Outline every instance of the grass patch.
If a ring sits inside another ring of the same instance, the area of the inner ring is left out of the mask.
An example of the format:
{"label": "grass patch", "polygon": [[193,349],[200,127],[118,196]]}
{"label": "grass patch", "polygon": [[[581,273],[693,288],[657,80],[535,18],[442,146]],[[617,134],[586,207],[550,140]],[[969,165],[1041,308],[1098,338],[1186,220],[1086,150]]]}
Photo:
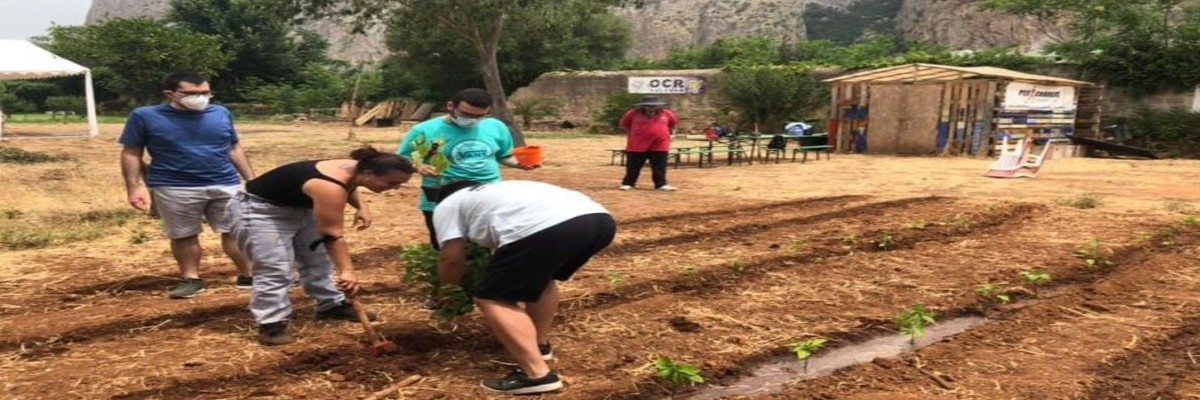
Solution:
{"label": "grass patch", "polygon": [[1084,194],[1079,196],[1070,198],[1062,199],[1057,202],[1060,205],[1080,209],[1091,209],[1099,207],[1102,203],[1100,196],[1093,194]]}
{"label": "grass patch", "polygon": [[129,222],[141,214],[133,209],[109,209],[107,210],[96,210],[73,214],[57,215],[44,218],[31,218],[18,210],[5,210],[4,219],[0,219],[0,248],[8,250],[24,250],[44,248],[75,242],[91,240],[110,235],[112,228],[125,226]]}
{"label": "grass patch", "polygon": [[1196,212],[1195,208],[1190,202],[1179,199],[1167,199],[1163,205],[1163,209],[1168,212],[1183,214],[1192,214]]}
{"label": "grass patch", "polygon": [[39,152],[34,152],[12,147],[0,147],[0,163],[30,164],[66,161],[71,159],[66,155],[56,155]]}
{"label": "grass patch", "polygon": [[[80,123],[87,122],[86,115],[81,114],[65,116],[59,116],[40,114],[10,114],[6,123],[48,124],[59,123]],[[119,115],[98,115],[97,118],[98,123],[108,123],[119,124],[125,122],[127,116]]]}

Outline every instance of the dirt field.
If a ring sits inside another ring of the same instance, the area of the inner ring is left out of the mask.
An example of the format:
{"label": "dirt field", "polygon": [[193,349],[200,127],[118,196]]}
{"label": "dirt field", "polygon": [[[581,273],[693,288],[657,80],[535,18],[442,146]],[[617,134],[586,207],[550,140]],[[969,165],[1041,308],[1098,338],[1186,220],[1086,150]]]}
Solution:
{"label": "dirt field", "polygon": [[[1187,215],[1200,213],[1199,161],[1050,160],[1036,180],[995,180],[982,177],[988,160],[833,155],[832,160],[668,171],[675,193],[615,190],[624,169],[610,165],[607,149],[621,147],[623,138],[534,133],[529,142],[545,147],[547,166],[534,172],[505,170],[505,179],[542,180],[582,191],[609,207],[619,221],[618,240],[565,286],[553,366],[567,379],[567,390],[547,397],[567,399],[648,399],[669,397],[671,385],[654,376],[653,360],[662,355],[699,366],[707,384],[732,384],[763,362],[788,353],[786,344],[814,337],[829,337],[831,349],[896,332],[893,316],[919,302],[945,318],[985,314],[989,321],[964,333],[895,359],[880,359],[818,379],[792,383],[782,393],[758,396],[803,399],[1200,399],[1200,227]],[[382,331],[401,346],[399,354],[377,359],[365,354],[359,325],[314,321],[312,303],[295,289],[293,327],[298,343],[280,348],[260,348],[247,307],[249,293],[232,287],[232,265],[220,256],[216,236],[205,232],[203,269],[210,291],[189,301],[164,298],[177,273],[157,221],[126,211],[115,141],[120,125],[105,125],[99,139],[17,140],[3,145],[70,156],[73,160],[29,165],[0,164],[0,177],[6,184],[0,207],[0,343],[0,389],[11,399],[364,398],[414,374],[424,378],[388,398],[497,398],[480,389],[477,381],[505,373],[503,351],[487,332],[478,313],[441,325],[420,308],[418,291],[400,281],[399,247],[426,240],[413,185],[384,195],[364,193],[377,218],[375,226],[348,238],[367,290],[363,302],[383,316]],[[291,160],[342,156],[358,145],[343,126],[244,125],[239,128],[258,172]],[[1016,302],[987,309],[974,289],[985,283],[1005,281],[1021,287],[1019,272],[1041,267],[1054,277],[1038,294],[1012,289]],[[394,149],[402,129],[358,129],[358,141]],[[1098,198],[1098,208],[1077,209],[1064,204]],[[677,388],[678,399],[704,389],[699,386]]]}

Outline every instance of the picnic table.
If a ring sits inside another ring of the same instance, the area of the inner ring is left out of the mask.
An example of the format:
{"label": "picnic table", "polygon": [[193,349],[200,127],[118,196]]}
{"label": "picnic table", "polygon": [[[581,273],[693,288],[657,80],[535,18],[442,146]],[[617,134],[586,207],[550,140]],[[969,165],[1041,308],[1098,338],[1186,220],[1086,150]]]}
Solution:
{"label": "picnic table", "polygon": [[[792,153],[792,162],[796,161],[797,155],[802,155],[801,163],[806,162],[808,152],[816,152],[819,160],[821,151],[825,153],[827,160],[832,146],[828,145],[828,135],[823,133],[811,135],[798,135],[780,134],[785,140],[785,149],[766,149],[766,143],[759,144],[761,140],[771,141],[775,134],[742,133],[717,139],[710,139],[703,135],[683,135],[675,138],[675,142],[700,142],[705,144],[697,146],[674,146],[668,155],[676,169],[685,162],[690,163],[693,155],[698,157],[697,167],[703,168],[707,162],[707,166],[715,166],[715,154],[725,154],[727,165],[733,165],[733,162],[753,164],[756,158],[761,158],[765,163],[772,154],[776,155],[776,163],[790,149]],[[624,149],[607,149],[611,152],[610,165],[616,165],[619,156],[621,165],[625,165],[626,160]],[[796,140],[796,147],[787,147],[786,142]],[[717,147],[716,144],[723,144],[724,148]]]}

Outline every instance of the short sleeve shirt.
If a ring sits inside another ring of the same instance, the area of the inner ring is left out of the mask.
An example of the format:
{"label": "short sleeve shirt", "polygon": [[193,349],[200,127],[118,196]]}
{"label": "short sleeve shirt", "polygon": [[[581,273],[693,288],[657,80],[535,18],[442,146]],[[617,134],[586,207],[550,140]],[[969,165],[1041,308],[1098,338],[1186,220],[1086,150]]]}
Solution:
{"label": "short sleeve shirt", "polygon": [[230,150],[239,141],[231,113],[223,106],[211,105],[200,112],[176,109],[168,105],[159,105],[136,108],[128,117],[124,130],[118,141],[122,145],[132,147],[145,147],[151,158],[146,180],[148,187],[195,187],[239,184],[240,180],[230,158]]}
{"label": "short sleeve shirt", "polygon": [[[494,118],[484,118],[476,126],[469,128],[462,128],[441,117],[425,121],[415,126],[406,134],[396,152],[405,157],[414,157],[415,144],[418,139],[429,143],[438,143],[438,151],[447,157],[451,166],[438,177],[423,177],[422,187],[436,187],[458,181],[495,182],[501,179],[499,160],[512,156],[513,145],[511,133],[504,123]],[[419,208],[424,211],[433,211],[435,206],[422,191]],[[421,162],[428,162],[427,155],[415,155],[422,158]]]}

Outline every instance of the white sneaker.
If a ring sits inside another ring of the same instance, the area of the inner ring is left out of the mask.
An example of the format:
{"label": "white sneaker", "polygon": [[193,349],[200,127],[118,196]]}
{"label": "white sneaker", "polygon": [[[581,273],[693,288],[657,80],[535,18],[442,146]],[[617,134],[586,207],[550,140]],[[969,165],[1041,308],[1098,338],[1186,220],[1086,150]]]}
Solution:
{"label": "white sneaker", "polygon": [[624,191],[628,191],[633,189],[633,186],[629,185],[622,185],[617,189]]}
{"label": "white sneaker", "polygon": [[678,188],[668,185],[664,185],[660,187],[655,190],[662,191],[676,191],[677,189]]}

